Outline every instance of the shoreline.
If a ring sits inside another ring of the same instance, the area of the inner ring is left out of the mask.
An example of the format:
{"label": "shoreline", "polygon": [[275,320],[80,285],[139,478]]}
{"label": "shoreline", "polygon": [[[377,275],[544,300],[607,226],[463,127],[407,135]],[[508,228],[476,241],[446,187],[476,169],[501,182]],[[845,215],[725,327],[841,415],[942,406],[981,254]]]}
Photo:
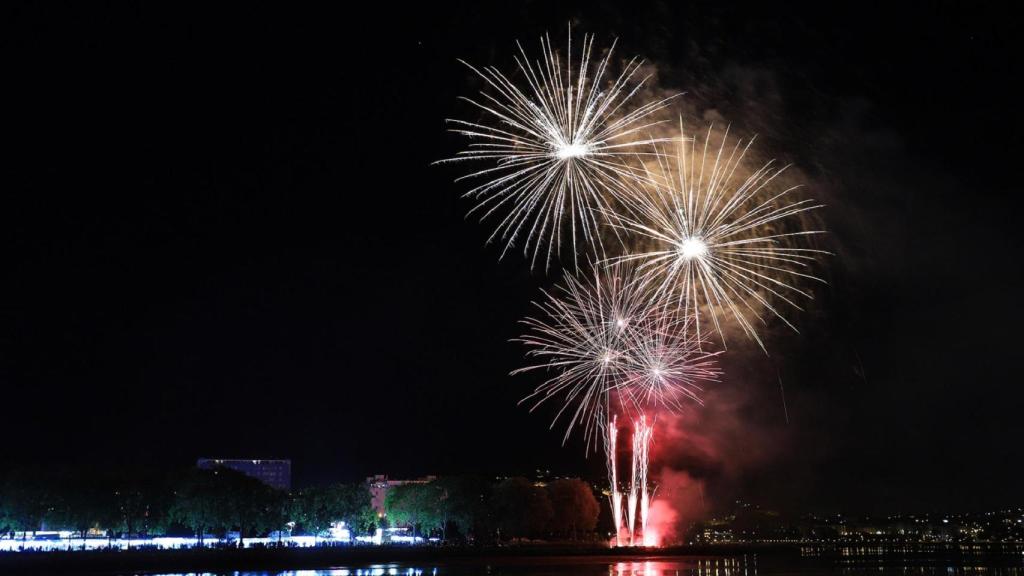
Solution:
{"label": "shoreline", "polygon": [[[810,558],[828,559],[837,547],[808,544],[730,544],[687,546],[664,548],[612,548],[587,545],[552,545],[537,546],[475,547],[442,547],[374,546],[303,548],[69,551],[0,553],[0,574],[100,574],[266,570],[325,569],[342,566],[420,562],[436,562],[448,564],[500,562],[504,564],[519,563],[560,563],[578,561],[614,561],[618,559],[662,559],[684,557],[728,557],[748,555],[804,558],[800,548],[814,547],[823,552]],[[967,553],[958,545],[917,547],[906,545],[880,554],[862,556],[867,561],[885,561],[886,557],[924,561],[972,557],[995,561],[1021,560],[1021,546],[989,545],[972,547]]]}

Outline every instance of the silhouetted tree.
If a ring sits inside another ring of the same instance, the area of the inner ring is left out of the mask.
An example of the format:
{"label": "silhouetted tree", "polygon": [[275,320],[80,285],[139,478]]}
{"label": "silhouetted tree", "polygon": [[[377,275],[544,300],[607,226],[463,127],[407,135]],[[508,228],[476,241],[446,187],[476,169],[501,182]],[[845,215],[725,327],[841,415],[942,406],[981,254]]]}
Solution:
{"label": "silhouetted tree", "polygon": [[222,529],[224,525],[224,506],[217,485],[217,477],[213,470],[192,469],[181,480],[175,491],[175,496],[169,512],[170,519],[191,528],[201,545],[207,532]]}
{"label": "silhouetted tree", "polygon": [[553,514],[550,526],[550,530],[555,534],[575,539],[581,533],[589,533],[594,530],[600,511],[600,507],[589,484],[579,479],[559,479],[548,484],[546,488],[550,499]]}
{"label": "silhouetted tree", "polygon": [[442,539],[446,540],[450,538],[449,528],[454,528],[462,537],[468,537],[480,523],[485,512],[483,495],[487,488],[481,478],[470,476],[450,476],[440,478],[432,482],[439,488],[440,494],[439,510],[441,518]]}
{"label": "silhouetted tree", "polygon": [[244,547],[245,536],[255,537],[281,526],[281,508],[282,496],[280,492],[258,480],[228,468],[220,468],[215,471],[214,486],[225,516],[219,520],[226,528],[236,528],[239,533],[239,547]]}
{"label": "silhouetted tree", "polygon": [[54,509],[56,496],[52,479],[39,469],[21,469],[11,471],[0,489],[0,520],[11,531],[33,532],[39,530],[45,518]]}
{"label": "silhouetted tree", "polygon": [[492,509],[495,521],[500,537],[507,538],[537,537],[543,535],[552,518],[553,512],[547,491],[543,487],[535,485],[525,478],[515,477],[500,481],[494,488],[492,498]]}

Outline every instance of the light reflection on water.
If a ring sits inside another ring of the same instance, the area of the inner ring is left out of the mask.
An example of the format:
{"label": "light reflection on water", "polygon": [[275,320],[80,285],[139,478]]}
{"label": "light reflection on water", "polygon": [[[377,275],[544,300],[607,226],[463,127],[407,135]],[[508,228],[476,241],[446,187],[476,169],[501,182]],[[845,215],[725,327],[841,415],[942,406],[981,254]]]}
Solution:
{"label": "light reflection on water", "polygon": [[702,576],[765,576],[835,574],[849,576],[883,575],[920,576],[942,574],[946,576],[1024,576],[1024,567],[1020,564],[985,565],[981,562],[969,564],[939,561],[922,563],[870,563],[854,566],[840,562],[786,558],[759,558],[755,555],[712,558],[689,558],[666,560],[635,560],[612,562],[606,560],[581,558],[549,561],[537,559],[527,561],[501,560],[495,562],[441,563],[434,565],[404,564],[374,564],[358,567],[342,567],[320,570],[166,573],[151,576],[472,576]]}

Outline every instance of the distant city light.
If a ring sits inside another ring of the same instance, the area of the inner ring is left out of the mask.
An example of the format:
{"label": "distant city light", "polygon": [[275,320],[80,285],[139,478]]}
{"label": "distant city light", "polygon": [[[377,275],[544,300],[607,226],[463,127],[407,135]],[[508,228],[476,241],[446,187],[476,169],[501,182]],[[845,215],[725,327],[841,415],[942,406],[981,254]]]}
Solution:
{"label": "distant city light", "polygon": [[[213,547],[223,544],[238,543],[237,537],[222,538],[206,535],[201,541],[195,537],[118,538],[94,537],[81,538],[78,532],[67,531],[37,532],[33,534],[9,533],[0,537],[0,552],[21,552],[71,551],[112,549],[121,550],[143,547],[154,547],[158,549],[183,549],[201,547]],[[284,545],[305,548],[328,545],[359,543],[369,545],[395,544],[410,545],[420,545],[426,542],[438,542],[437,538],[426,539],[422,537],[405,534],[403,528],[376,529],[374,536],[358,536],[353,538],[349,529],[344,522],[338,522],[322,536],[305,535],[252,538],[245,537],[244,548],[263,547],[279,543]]]}

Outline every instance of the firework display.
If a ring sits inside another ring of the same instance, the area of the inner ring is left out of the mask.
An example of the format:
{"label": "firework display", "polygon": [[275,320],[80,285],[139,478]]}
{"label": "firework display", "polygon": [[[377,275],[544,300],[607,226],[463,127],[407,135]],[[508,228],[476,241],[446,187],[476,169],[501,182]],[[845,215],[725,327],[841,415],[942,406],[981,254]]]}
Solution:
{"label": "firework display", "polygon": [[[754,170],[745,165],[753,140],[729,143],[728,129],[713,146],[712,127],[703,138],[686,135],[680,119],[678,132],[667,138],[656,113],[671,105],[671,98],[640,102],[639,89],[649,78],[636,79],[641,64],[634,59],[625,63],[619,76],[611,76],[612,50],[595,60],[592,36],[585,36],[579,54],[574,56],[571,36],[563,59],[546,35],[541,41],[543,59],[532,63],[520,46],[518,58],[519,84],[494,68],[471,68],[487,85],[479,100],[467,99],[484,117],[476,122],[453,120],[453,131],[472,139],[469,149],[446,161],[475,160],[492,164],[461,177],[483,181],[465,194],[477,202],[470,212],[500,219],[491,237],[504,243],[502,254],[518,243],[534,265],[542,252],[548,266],[567,238],[574,264],[554,290],[535,303],[537,314],[522,320],[527,331],[519,338],[531,363],[511,374],[542,372],[545,378],[523,401],[533,410],[548,403],[557,405],[551,426],[564,422],[563,442],[580,427],[588,450],[603,442],[607,466],[615,545],[658,545],[649,529],[655,487],[648,478],[656,415],[703,404],[703,386],[721,377],[713,340],[725,347],[727,327],[734,326],[766,350],[763,336],[755,326],[775,318],[794,329],[783,308],[800,308],[797,297],[811,297],[806,281],[822,282],[809,270],[822,251],[802,244],[802,239],[822,232],[805,226],[808,213],[822,206],[811,200],[794,198],[796,187],[784,183],[785,168],[770,160]],[[619,416],[632,424],[630,483],[624,490],[618,478]],[[602,239],[616,237],[614,247]],[[578,253],[594,256],[580,261]]]}
{"label": "firework display", "polygon": [[730,316],[742,330],[764,348],[753,321],[765,324],[764,314],[773,315],[796,331],[795,326],[784,316],[777,301],[800,310],[794,296],[811,297],[799,283],[804,280],[823,281],[807,271],[817,256],[827,252],[796,245],[795,240],[822,232],[789,225],[798,215],[822,207],[811,199],[789,200],[797,185],[775,191],[771,187],[787,168],[770,161],[743,177],[740,168],[753,140],[728,145],[728,131],[722,138],[717,150],[709,147],[712,131],[710,126],[704,139],[687,137],[681,124],[676,157],[658,153],[654,168],[644,171],[650,192],[630,199],[628,210],[613,214],[615,225],[626,229],[638,237],[639,250],[616,257],[613,261],[636,262],[647,280],[659,286],[657,291],[673,294],[685,318],[692,318],[700,340],[702,309],[724,342],[723,317]]}
{"label": "firework display", "polygon": [[648,77],[640,77],[642,62],[634,58],[609,82],[614,46],[595,62],[592,36],[584,36],[578,55],[574,54],[571,33],[563,60],[547,36],[541,38],[542,59],[532,62],[520,44],[516,64],[523,81],[519,85],[494,67],[477,68],[464,62],[486,84],[478,99],[464,98],[484,116],[477,122],[451,119],[452,131],[470,138],[469,148],[442,162],[481,161],[489,165],[460,178],[481,182],[464,194],[477,202],[471,213],[499,220],[490,239],[504,243],[502,254],[518,242],[534,264],[543,250],[547,264],[567,240],[574,258],[580,245],[602,254],[600,228],[613,203],[632,197],[631,171],[626,162],[637,155],[652,154],[650,146],[662,140],[644,135],[658,122],[651,115],[667,106],[672,98],[630,106]]}
{"label": "firework display", "polygon": [[687,402],[702,404],[703,383],[718,380],[720,374],[715,358],[719,353],[706,352],[689,327],[692,319],[678,315],[654,295],[655,307],[637,321],[632,328],[632,340],[628,355],[628,371],[617,388],[620,392],[622,410],[642,417],[645,411],[663,409],[671,411],[682,410]]}
{"label": "firework display", "polygon": [[667,299],[658,300],[628,267],[619,265],[593,271],[593,279],[584,281],[569,275],[556,293],[545,293],[546,299],[535,304],[540,314],[522,321],[531,331],[518,339],[529,348],[527,355],[539,362],[516,370],[513,374],[542,369],[552,375],[523,400],[535,408],[552,399],[561,403],[552,426],[565,416],[567,420],[565,439],[575,427],[582,427],[589,445],[612,409],[621,410],[631,417],[662,407],[678,409],[688,400],[700,402],[701,381],[717,379],[718,373],[714,361],[715,354],[702,351],[685,321],[679,319]]}
{"label": "firework display", "polygon": [[519,339],[529,348],[528,356],[537,359],[539,363],[515,370],[514,374],[535,370],[553,371],[553,375],[524,400],[532,402],[534,407],[553,399],[563,402],[555,417],[556,422],[565,414],[568,418],[566,439],[574,427],[581,426],[589,443],[608,408],[611,392],[619,387],[628,373],[631,347],[636,343],[634,325],[649,313],[643,287],[618,267],[607,270],[596,270],[590,279],[584,280],[569,275],[556,293],[545,293],[546,300],[534,303],[540,314],[522,321],[531,331]]}

